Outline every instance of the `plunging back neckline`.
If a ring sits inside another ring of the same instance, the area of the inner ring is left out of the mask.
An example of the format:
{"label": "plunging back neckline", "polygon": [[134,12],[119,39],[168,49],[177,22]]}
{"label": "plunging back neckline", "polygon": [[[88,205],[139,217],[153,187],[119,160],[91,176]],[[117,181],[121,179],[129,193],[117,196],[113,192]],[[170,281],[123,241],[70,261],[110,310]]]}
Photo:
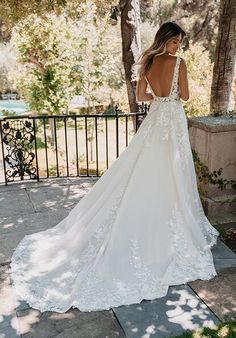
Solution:
{"label": "plunging back neckline", "polygon": [[176,83],[178,79],[177,74],[178,76],[178,71],[180,58],[181,57],[177,56],[172,77],[171,87],[170,88],[170,92],[168,96],[159,96],[155,94],[146,76],[144,76],[150,88],[151,92],[154,97],[154,98],[158,98],[162,99],[167,98],[171,98],[173,95],[177,90],[176,85],[177,87],[177,83]]}

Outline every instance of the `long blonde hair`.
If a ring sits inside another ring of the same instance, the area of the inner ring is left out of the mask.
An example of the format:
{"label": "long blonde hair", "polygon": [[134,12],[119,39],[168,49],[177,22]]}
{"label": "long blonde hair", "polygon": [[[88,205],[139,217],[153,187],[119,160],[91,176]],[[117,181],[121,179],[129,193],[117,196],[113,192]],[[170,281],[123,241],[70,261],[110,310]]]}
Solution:
{"label": "long blonde hair", "polygon": [[154,41],[151,46],[140,55],[137,61],[133,64],[132,71],[132,81],[136,81],[142,78],[147,72],[150,68],[152,64],[154,57],[158,55],[164,54],[166,50],[166,43],[174,37],[181,35],[182,39],[186,34],[180,26],[173,22],[167,22],[163,24],[158,30],[155,36]]}

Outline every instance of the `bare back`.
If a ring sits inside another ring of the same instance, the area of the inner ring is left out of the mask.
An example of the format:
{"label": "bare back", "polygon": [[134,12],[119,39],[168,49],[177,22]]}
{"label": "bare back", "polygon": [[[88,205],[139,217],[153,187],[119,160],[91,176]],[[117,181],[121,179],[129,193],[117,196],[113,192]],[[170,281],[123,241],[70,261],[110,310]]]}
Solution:
{"label": "bare back", "polygon": [[166,97],[170,95],[174,72],[175,67],[177,59],[177,57],[168,55],[161,55],[155,57],[152,64],[150,69],[149,70],[146,75],[146,77],[153,91],[156,96]]}
{"label": "bare back", "polygon": [[[184,100],[188,100],[189,96],[188,82],[187,73],[187,69],[185,61],[182,57],[178,57],[171,55],[165,54],[154,57],[153,63],[148,71],[145,76],[139,79],[137,84],[136,91],[136,100],[141,102],[145,101],[149,101],[153,99],[153,97],[166,97],[170,96],[171,92],[174,74],[176,69],[178,69],[177,79],[177,88],[179,93],[179,97]],[[152,93],[147,93],[146,89],[148,84],[149,84]]]}

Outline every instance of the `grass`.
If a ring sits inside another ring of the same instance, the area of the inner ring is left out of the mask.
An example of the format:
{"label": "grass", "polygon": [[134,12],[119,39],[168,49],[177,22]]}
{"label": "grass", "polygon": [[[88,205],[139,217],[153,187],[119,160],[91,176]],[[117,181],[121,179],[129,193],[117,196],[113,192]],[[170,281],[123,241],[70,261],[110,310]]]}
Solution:
{"label": "grass", "polygon": [[184,333],[181,335],[168,337],[171,338],[236,338],[236,322],[234,321],[229,321],[231,322],[220,323],[222,324],[216,326],[216,328],[211,328],[203,327],[199,329],[192,331],[188,330]]}

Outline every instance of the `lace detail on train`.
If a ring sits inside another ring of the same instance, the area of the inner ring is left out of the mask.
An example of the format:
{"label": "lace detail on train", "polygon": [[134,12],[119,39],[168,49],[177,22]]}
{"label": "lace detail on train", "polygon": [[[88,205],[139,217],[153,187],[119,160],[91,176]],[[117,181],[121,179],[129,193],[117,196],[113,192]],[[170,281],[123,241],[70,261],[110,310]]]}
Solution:
{"label": "lace detail on train", "polygon": [[180,59],[178,56],[174,72],[171,94],[168,98],[154,97],[148,113],[127,147],[89,191],[60,223],[48,230],[25,236],[14,251],[11,262],[11,276],[17,293],[33,307],[42,311],[50,311],[65,312],[71,307],[86,311],[106,310],[116,306],[140,303],[144,299],[153,299],[165,296],[170,285],[177,285],[198,279],[208,280],[216,275],[211,248],[216,243],[219,233],[209,222],[204,213],[198,192],[195,169],[188,135],[187,120],[179,95],[178,86],[178,76]]}
{"label": "lace detail on train", "polygon": [[[98,254],[102,254],[102,250],[104,250],[104,238],[109,231],[114,221],[115,216],[125,190],[125,187],[121,187],[114,198],[113,196],[113,202],[107,210],[104,218],[104,222],[97,225],[88,241],[87,245],[81,253],[79,259],[76,259],[73,263],[68,264],[67,269],[63,272],[63,276],[60,280],[48,278],[42,281],[40,279],[35,279],[33,283],[25,283],[25,264],[30,259],[29,254],[29,250],[32,246],[33,241],[40,241],[42,239],[42,234],[52,234],[54,241],[56,241],[58,236],[63,236],[59,229],[57,231],[53,228],[43,232],[27,236],[26,235],[15,250],[11,262],[12,277],[14,284],[18,289],[18,293],[25,299],[26,299],[31,307],[39,309],[41,311],[52,311],[63,312],[66,310],[64,305],[60,307],[60,297],[67,297],[68,291],[72,292],[78,274],[85,274]],[[53,287],[56,287],[59,297],[55,295],[52,298],[53,292],[51,288],[53,282]]]}

